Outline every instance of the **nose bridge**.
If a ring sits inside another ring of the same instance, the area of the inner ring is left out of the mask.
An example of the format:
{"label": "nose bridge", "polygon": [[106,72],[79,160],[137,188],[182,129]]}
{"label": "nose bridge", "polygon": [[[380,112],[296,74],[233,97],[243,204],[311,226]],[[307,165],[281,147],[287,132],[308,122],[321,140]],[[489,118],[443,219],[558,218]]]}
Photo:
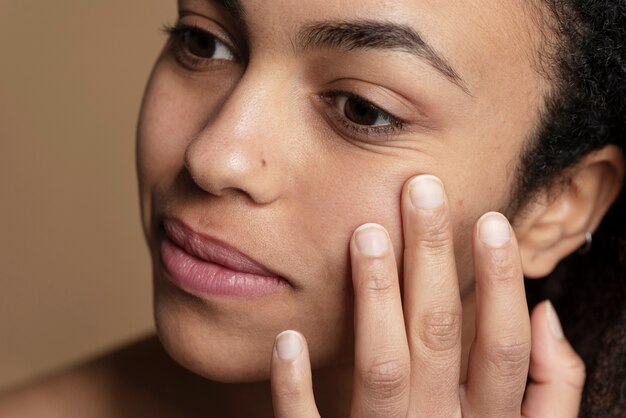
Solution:
{"label": "nose bridge", "polygon": [[282,154],[280,141],[282,136],[278,128],[285,125],[278,120],[285,109],[280,109],[282,100],[279,96],[285,92],[278,87],[276,78],[247,72],[223,102],[218,110],[208,109],[206,126],[187,147],[185,154],[185,164],[196,184],[209,193],[220,196],[228,189],[237,190],[246,194],[257,203],[268,203],[278,198],[285,189],[287,167],[282,166],[286,160]]}

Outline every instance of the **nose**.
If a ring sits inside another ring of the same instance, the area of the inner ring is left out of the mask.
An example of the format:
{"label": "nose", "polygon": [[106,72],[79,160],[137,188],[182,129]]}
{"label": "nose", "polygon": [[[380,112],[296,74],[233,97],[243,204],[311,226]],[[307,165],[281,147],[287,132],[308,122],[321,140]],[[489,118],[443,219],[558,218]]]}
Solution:
{"label": "nose", "polygon": [[286,189],[289,179],[288,175],[289,147],[286,133],[279,128],[286,125],[284,121],[285,109],[281,109],[283,101],[275,96],[282,90],[268,85],[260,88],[260,83],[243,77],[217,110],[211,109],[207,110],[207,121],[203,130],[186,147],[184,159],[185,166],[195,183],[203,190],[215,196],[221,196],[228,191],[238,191],[243,193],[255,202],[261,204],[266,204],[277,200]]}

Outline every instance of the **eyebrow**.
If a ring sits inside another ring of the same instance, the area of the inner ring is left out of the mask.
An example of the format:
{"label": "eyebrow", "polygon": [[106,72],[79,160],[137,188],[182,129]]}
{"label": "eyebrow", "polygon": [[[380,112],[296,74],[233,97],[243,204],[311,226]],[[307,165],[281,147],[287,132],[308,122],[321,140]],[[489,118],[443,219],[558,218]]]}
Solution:
{"label": "eyebrow", "polygon": [[306,26],[300,30],[296,38],[295,46],[304,50],[323,48],[332,48],[350,51],[362,49],[376,49],[400,51],[412,54],[425,61],[442,75],[462,89],[466,94],[470,94],[464,81],[448,61],[430,45],[426,41],[418,32],[409,26],[383,21],[364,20],[362,21],[331,21],[315,23]]}
{"label": "eyebrow", "polygon": [[[467,94],[472,96],[463,79],[446,58],[435,50],[416,30],[409,26],[385,21],[366,20],[358,21],[330,21],[318,22],[307,25],[298,32],[294,46],[300,49],[305,50],[328,48],[342,49],[346,51],[373,49],[402,51],[413,55],[425,61],[433,68]],[[223,8],[235,18],[245,23],[245,11],[240,0],[212,0]]]}

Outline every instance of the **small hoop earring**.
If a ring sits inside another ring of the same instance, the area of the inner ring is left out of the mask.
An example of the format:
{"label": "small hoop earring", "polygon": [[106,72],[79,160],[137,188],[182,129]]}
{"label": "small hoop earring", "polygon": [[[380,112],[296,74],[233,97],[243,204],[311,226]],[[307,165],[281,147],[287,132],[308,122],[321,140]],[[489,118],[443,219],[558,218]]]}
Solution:
{"label": "small hoop earring", "polygon": [[592,243],[592,233],[588,231],[587,231],[585,235],[585,239],[586,241],[584,245],[581,249],[578,250],[578,253],[581,255],[587,254],[591,249]]}

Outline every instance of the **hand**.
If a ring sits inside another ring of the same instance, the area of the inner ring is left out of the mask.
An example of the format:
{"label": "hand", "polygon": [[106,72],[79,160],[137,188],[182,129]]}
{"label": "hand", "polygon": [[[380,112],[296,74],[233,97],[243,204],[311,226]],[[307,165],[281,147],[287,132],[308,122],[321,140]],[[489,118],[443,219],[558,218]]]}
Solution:
{"label": "hand", "polygon": [[[350,243],[352,271],[355,299],[355,365],[351,417],[521,417],[544,417],[567,418],[577,416],[584,377],[583,363],[562,335],[556,314],[549,303],[540,304],[529,318],[516,238],[506,218],[498,213],[486,213],[476,224],[473,237],[473,255],[476,286],[476,333],[469,360],[467,382],[460,385],[462,311],[447,200],[440,181],[432,176],[417,176],[405,185],[402,195],[402,217],[404,232],[404,305],[401,299],[398,275],[392,246],[387,233],[381,225],[367,224],[356,229]],[[271,375],[274,410],[277,417],[319,417],[312,389],[310,364],[305,338],[297,332],[287,330],[277,337],[272,358]],[[523,402],[529,367],[531,380]]]}

